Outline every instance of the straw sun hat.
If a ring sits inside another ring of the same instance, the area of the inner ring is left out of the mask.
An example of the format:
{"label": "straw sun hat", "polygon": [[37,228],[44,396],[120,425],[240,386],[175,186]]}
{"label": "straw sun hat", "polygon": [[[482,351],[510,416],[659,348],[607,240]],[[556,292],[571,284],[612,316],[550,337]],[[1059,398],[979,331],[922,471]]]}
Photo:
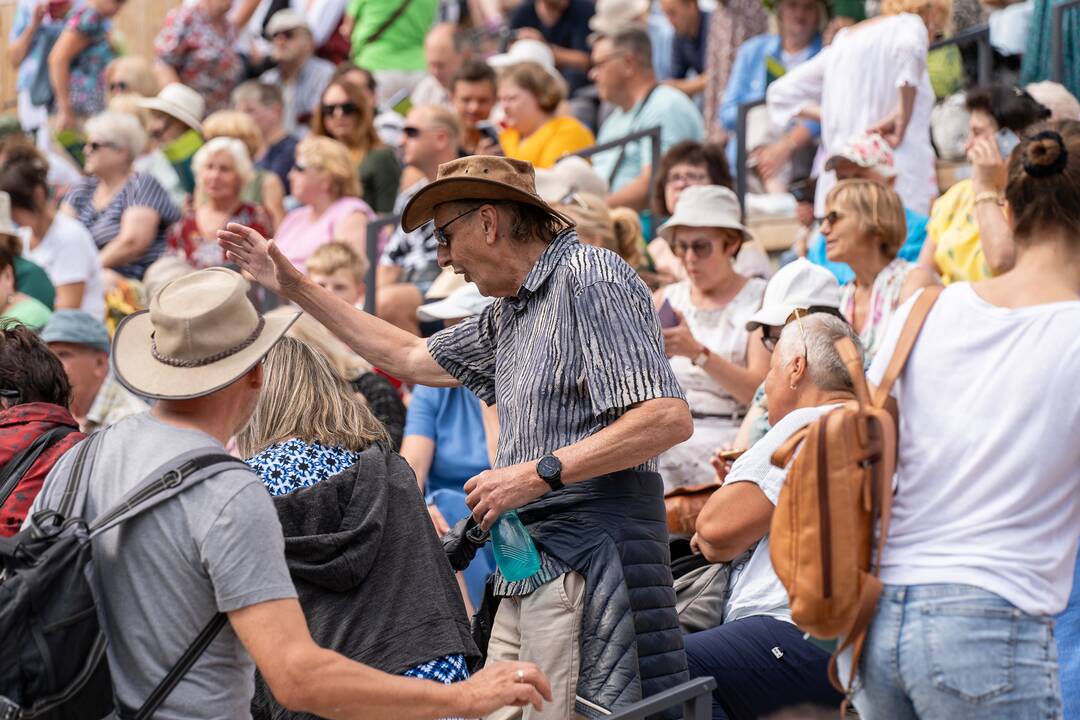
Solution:
{"label": "straw sun hat", "polygon": [[259,362],[295,321],[299,313],[281,317],[261,317],[247,296],[248,283],[241,275],[227,268],[209,268],[181,277],[166,284],[152,301],[149,310],[130,315],[121,322],[114,337],[112,358],[115,374],[122,384],[136,394],[157,399],[190,399],[204,396],[224,388],[240,378]]}

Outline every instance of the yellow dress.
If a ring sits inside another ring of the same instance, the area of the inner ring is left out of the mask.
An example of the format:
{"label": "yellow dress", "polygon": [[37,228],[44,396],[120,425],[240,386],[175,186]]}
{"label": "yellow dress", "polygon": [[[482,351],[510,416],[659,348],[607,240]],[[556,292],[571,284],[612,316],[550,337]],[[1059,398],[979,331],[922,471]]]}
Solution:
{"label": "yellow dress", "polygon": [[510,158],[531,162],[536,168],[550,168],[565,154],[586,148],[595,144],[595,138],[591,131],[573,117],[560,116],[552,118],[523,140],[515,127],[504,130],[500,135],[500,143],[506,156]]}
{"label": "yellow dress", "polygon": [[928,237],[935,243],[934,261],[945,284],[963,281],[976,281],[990,277],[991,273],[981,247],[978,224],[974,214],[974,193],[972,181],[967,179],[957,183],[935,201],[932,207],[927,228]]}

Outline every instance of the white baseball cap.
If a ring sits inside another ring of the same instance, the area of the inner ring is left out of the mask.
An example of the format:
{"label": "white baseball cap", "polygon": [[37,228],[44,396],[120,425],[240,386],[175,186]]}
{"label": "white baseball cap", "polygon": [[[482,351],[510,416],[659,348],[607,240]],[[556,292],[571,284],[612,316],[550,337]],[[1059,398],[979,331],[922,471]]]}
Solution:
{"label": "white baseball cap", "polygon": [[495,298],[482,295],[475,283],[470,282],[451,292],[445,299],[420,306],[417,310],[417,317],[423,321],[462,319],[478,314],[486,307],[493,302]]}
{"label": "white baseball cap", "polygon": [[768,283],[764,296],[763,305],[746,323],[747,330],[752,331],[761,326],[783,326],[795,310],[806,310],[812,307],[826,307],[839,310],[839,285],[837,279],[830,271],[803,258],[799,258],[780,269]]}
{"label": "white baseball cap", "polygon": [[544,42],[532,39],[521,39],[514,42],[505,53],[496,54],[489,57],[487,62],[492,68],[500,69],[526,62],[534,62],[550,72],[557,72],[553,51]]}

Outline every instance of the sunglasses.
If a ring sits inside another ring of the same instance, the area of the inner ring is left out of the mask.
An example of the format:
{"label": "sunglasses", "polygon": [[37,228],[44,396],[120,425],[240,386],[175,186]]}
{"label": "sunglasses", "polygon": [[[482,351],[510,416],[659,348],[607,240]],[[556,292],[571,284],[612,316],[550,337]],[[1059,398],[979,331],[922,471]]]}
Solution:
{"label": "sunglasses", "polygon": [[843,319],[836,308],[827,306],[810,306],[804,310],[799,308],[793,311],[786,320],[784,325],[777,326],[763,325],[762,330],[763,334],[761,340],[765,348],[771,353],[775,348],[785,326],[793,320],[798,321],[803,340],[804,348],[806,347],[805,332],[801,321],[802,317],[817,313],[825,313]]}
{"label": "sunglasses", "polygon": [[445,232],[448,227],[458,220],[469,214],[474,212],[484,206],[480,205],[473,208],[458,215],[441,226],[434,228],[433,234],[439,247],[449,247],[451,239]]}
{"label": "sunglasses", "polygon": [[115,150],[119,148],[115,143],[107,142],[90,141],[84,144],[84,152],[94,153],[101,149],[106,148]]}
{"label": "sunglasses", "polygon": [[128,91],[129,87],[127,83],[123,81],[114,81],[109,84],[108,88],[111,93],[123,93]]}
{"label": "sunglasses", "polygon": [[688,243],[676,240],[671,245],[672,252],[679,258],[684,257],[688,252],[692,250],[695,256],[700,259],[705,259],[711,256],[714,248],[715,242],[711,240],[698,240]]}
{"label": "sunglasses", "polygon": [[413,126],[406,126],[402,128],[403,134],[410,139],[414,139],[420,136],[425,129]]}
{"label": "sunglasses", "polygon": [[321,114],[324,116],[334,116],[339,112],[345,116],[350,116],[358,114],[359,108],[357,104],[352,102],[334,104],[321,104]]}
{"label": "sunglasses", "polygon": [[827,222],[830,226],[835,225],[838,220],[842,219],[845,215],[834,210],[829,212],[822,217],[816,217],[815,220],[818,224],[823,226]]}
{"label": "sunglasses", "polygon": [[670,173],[667,178],[667,183],[676,183],[695,184],[706,183],[709,179],[708,174],[704,171],[695,173]]}

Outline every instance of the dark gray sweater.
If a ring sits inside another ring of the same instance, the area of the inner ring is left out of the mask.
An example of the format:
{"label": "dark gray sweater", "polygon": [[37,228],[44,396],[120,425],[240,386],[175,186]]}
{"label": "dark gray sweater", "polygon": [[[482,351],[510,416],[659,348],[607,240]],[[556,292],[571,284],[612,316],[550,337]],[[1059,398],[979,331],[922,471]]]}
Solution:
{"label": "dark gray sweater", "polygon": [[[474,644],[459,589],[428,514],[412,470],[401,457],[380,444],[362,452],[354,466],[315,485],[274,499],[285,537],[287,562],[313,638],[319,645],[386,672],[396,674],[444,655],[462,654],[471,661],[479,655]],[[252,706],[254,718],[301,718],[310,716],[289,713],[276,703],[260,676]]]}

